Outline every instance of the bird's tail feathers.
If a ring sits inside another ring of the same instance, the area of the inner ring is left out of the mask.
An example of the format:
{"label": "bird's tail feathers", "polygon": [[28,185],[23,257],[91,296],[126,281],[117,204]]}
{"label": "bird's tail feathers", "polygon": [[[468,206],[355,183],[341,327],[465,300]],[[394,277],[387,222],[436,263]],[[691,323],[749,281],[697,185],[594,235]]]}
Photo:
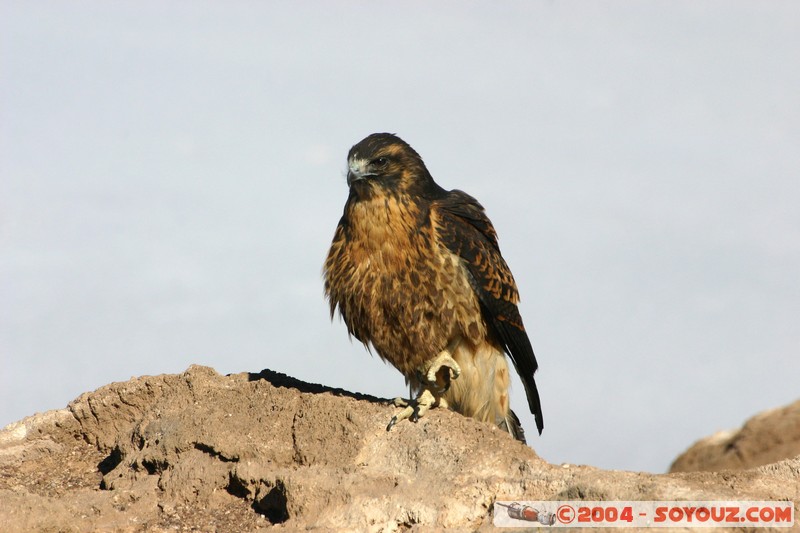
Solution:
{"label": "bird's tail feathers", "polygon": [[[479,420],[495,424],[521,442],[526,443],[524,432],[517,416],[510,408],[508,392],[510,384],[509,370],[506,357],[503,351],[490,343],[486,343],[478,346],[472,346],[467,343],[461,343],[453,354],[461,369],[461,375],[453,381],[449,390],[445,395],[448,405],[456,411]],[[538,402],[538,394],[534,383],[533,388],[534,399]],[[530,402],[531,394],[527,383],[525,387]],[[540,419],[540,415],[537,419],[537,429]]]}
{"label": "bird's tail feathers", "polygon": [[544,425],[541,404],[537,387],[533,375],[532,375],[527,378],[521,376],[521,378],[526,394],[531,413],[534,414],[536,426],[540,436],[543,430]]}
{"label": "bird's tail feathers", "polygon": [[510,434],[517,440],[525,444],[526,444],[525,434],[519,419],[513,411],[509,409],[506,417],[497,425],[502,429]]}

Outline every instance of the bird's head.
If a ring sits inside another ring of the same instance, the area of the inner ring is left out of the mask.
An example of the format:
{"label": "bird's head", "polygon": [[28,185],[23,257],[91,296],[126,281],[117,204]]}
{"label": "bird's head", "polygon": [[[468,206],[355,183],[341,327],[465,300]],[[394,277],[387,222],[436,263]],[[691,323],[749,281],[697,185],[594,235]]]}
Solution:
{"label": "bird's head", "polygon": [[350,149],[348,156],[347,182],[353,192],[362,198],[385,194],[423,194],[432,188],[438,189],[419,154],[409,145],[394,134],[384,133],[375,133],[365,138]]}

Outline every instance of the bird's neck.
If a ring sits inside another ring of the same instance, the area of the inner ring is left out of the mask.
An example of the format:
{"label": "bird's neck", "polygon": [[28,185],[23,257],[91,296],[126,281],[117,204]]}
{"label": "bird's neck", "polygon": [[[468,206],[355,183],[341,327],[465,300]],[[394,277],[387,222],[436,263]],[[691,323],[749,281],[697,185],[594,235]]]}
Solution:
{"label": "bird's neck", "polygon": [[371,253],[393,249],[408,249],[419,235],[423,227],[430,224],[427,206],[405,195],[393,195],[389,196],[377,196],[365,199],[351,198],[345,211],[352,241],[365,253]]}

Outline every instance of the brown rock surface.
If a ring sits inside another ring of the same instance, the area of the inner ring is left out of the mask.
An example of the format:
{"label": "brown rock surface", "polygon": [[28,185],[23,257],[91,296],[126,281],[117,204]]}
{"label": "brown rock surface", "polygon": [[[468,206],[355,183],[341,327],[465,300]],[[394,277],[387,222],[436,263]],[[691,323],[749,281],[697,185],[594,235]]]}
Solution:
{"label": "brown rock surface", "polygon": [[800,458],[738,473],[650,474],[601,470],[587,466],[550,465],[502,431],[448,411],[434,410],[418,423],[403,423],[386,433],[385,424],[395,410],[383,400],[306,383],[272,372],[221,376],[209,368],[194,366],[182,374],[137,378],[82,395],[64,409],[29,417],[0,431],[0,523],[3,531],[253,531],[273,525],[290,530],[311,528],[386,531],[439,528],[490,530],[495,499],[538,500],[580,499],[589,500],[759,500],[800,499]]}
{"label": "brown rock surface", "polygon": [[670,472],[715,471],[726,470],[742,470],[764,465],[800,456],[800,399],[791,405],[761,413],[748,420],[739,430],[720,432],[700,440],[677,458],[670,467]]}

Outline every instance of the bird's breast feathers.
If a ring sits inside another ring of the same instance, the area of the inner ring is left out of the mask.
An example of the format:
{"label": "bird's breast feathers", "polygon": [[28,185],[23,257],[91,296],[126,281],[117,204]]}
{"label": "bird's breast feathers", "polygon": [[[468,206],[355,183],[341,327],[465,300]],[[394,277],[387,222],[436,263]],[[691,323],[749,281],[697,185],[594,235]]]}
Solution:
{"label": "bird's breast feathers", "polygon": [[382,263],[379,268],[385,268],[394,271],[409,261],[418,257],[427,244],[425,240],[431,236],[422,234],[420,207],[405,199],[398,197],[376,197],[366,200],[356,201],[349,205],[346,214],[348,222],[347,238],[354,263],[358,266],[368,266],[371,261],[378,260]]}
{"label": "bird's breast feathers", "polygon": [[454,335],[461,335],[477,343],[487,334],[478,301],[461,260],[440,244],[431,221],[430,206],[398,197],[389,197],[357,201],[346,207],[342,230],[337,232],[337,238],[326,266],[329,296],[332,305],[337,304],[350,330],[363,342],[371,342],[379,354],[404,372],[416,368],[419,363],[444,348]]}

